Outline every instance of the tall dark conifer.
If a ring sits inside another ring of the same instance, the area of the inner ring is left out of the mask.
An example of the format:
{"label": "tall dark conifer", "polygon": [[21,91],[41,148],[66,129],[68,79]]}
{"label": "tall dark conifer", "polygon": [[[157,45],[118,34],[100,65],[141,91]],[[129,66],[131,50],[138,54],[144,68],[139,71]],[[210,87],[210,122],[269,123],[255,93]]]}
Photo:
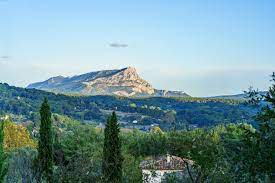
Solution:
{"label": "tall dark conifer", "polygon": [[42,178],[47,180],[47,182],[53,182],[52,178],[53,174],[53,143],[52,124],[50,106],[47,99],[45,97],[44,101],[41,106],[40,111],[41,120],[40,129],[39,133],[40,133],[38,148],[38,169],[39,175],[43,177]]}
{"label": "tall dark conifer", "polygon": [[104,142],[103,157],[102,168],[103,176],[103,180],[104,182],[113,183],[118,183],[122,182],[122,166],[123,158],[121,152],[121,142],[119,136],[120,128],[119,130],[119,125],[117,121],[117,117],[114,111],[113,114],[108,118],[105,130],[104,131],[104,135],[105,137]]}
{"label": "tall dark conifer", "polygon": [[0,183],[3,183],[4,182],[4,178],[7,172],[7,168],[6,155],[4,151],[4,123],[0,121]]}

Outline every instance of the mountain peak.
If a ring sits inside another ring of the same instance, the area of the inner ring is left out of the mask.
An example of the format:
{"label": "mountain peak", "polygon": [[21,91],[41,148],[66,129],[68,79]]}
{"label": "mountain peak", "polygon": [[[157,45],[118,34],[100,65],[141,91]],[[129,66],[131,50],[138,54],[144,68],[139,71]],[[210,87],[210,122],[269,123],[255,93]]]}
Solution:
{"label": "mountain peak", "polygon": [[125,68],[122,70],[126,70],[130,72],[137,72],[136,68],[134,67],[133,67],[130,66]]}
{"label": "mountain peak", "polygon": [[134,96],[188,96],[184,93],[167,92],[163,92],[159,90],[154,89],[147,81],[143,79],[138,75],[137,70],[133,67],[128,67],[118,70],[107,70],[92,72],[84,74],[71,77],[65,77],[61,76],[53,77],[45,81],[31,84],[27,88],[33,88],[59,93],[90,95],[116,95],[129,97]]}
{"label": "mountain peak", "polygon": [[136,68],[132,67],[127,67],[121,70],[124,74],[129,75],[139,76],[138,75]]}

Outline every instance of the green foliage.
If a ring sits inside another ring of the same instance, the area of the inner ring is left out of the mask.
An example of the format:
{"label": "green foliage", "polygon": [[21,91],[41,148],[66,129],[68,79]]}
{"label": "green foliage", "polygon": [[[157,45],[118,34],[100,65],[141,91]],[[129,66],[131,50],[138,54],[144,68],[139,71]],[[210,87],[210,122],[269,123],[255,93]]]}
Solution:
{"label": "green foliage", "polygon": [[41,173],[42,178],[44,177],[47,181],[48,182],[53,182],[52,178],[53,176],[53,138],[51,113],[49,103],[48,105],[48,100],[45,98],[41,106],[40,112],[41,120],[40,128],[39,133],[38,154],[38,173]]}
{"label": "green foliage", "polygon": [[256,178],[257,177],[263,177],[263,180],[267,176],[271,179],[274,172],[274,168],[275,143],[274,145],[275,139],[275,72],[272,73],[271,80],[272,84],[269,89],[267,94],[264,99],[269,105],[263,108],[261,112],[255,117],[259,123],[259,129],[256,134],[247,133],[247,137],[248,141],[248,145],[253,148],[252,150],[255,155],[255,159],[257,166],[252,168],[252,176]]}
{"label": "green foliage", "polygon": [[6,178],[5,177],[5,182],[20,182],[35,183],[38,181],[36,181],[33,169],[33,162],[35,158],[37,155],[37,151],[31,148],[27,147],[25,148],[17,149],[9,154],[9,167]]}
{"label": "green foliage", "polygon": [[16,124],[11,121],[8,119],[3,122],[4,128],[4,147],[6,151],[11,151],[19,148],[26,147],[36,148],[37,144],[30,136],[30,135],[27,129],[23,126],[19,124]]}
{"label": "green foliage", "polygon": [[150,132],[153,133],[160,134],[164,134],[164,133],[161,129],[161,128],[157,126],[152,128],[151,128]]}
{"label": "green foliage", "polygon": [[7,168],[8,165],[6,161],[6,155],[4,151],[4,126],[3,122],[0,121],[0,183],[3,183],[4,179],[8,169]]}
{"label": "green foliage", "polygon": [[143,133],[138,131],[134,131],[132,134],[124,135],[127,140],[126,142],[122,143],[127,146],[127,152],[136,157],[157,156],[158,155],[166,154],[167,150],[167,139],[166,134],[156,133]]}
{"label": "green foliage", "polygon": [[71,128],[65,133],[60,134],[59,140],[54,142],[54,155],[55,163],[58,168],[57,169],[55,178],[55,182],[89,182],[89,180],[94,180],[95,182],[99,182],[101,178],[101,162],[102,156],[103,138],[103,134],[96,132],[96,129],[89,125],[72,124]]}
{"label": "green foliage", "polygon": [[137,107],[135,103],[131,103],[130,106],[132,108],[136,108]]}
{"label": "green foliage", "polygon": [[[110,96],[91,96],[87,97],[79,96],[69,96],[41,91],[33,89],[26,89],[10,86],[6,84],[0,84],[0,111],[7,113],[12,113],[18,115],[23,115],[33,121],[38,122],[39,119],[38,112],[40,104],[44,97],[48,98],[53,113],[57,113],[61,115],[65,115],[78,120],[81,120],[101,122],[106,120],[108,113],[103,112],[116,110],[128,115],[121,115],[120,118],[124,121],[131,122],[134,120],[138,120],[139,124],[149,125],[153,123],[159,123],[163,130],[170,129],[171,125],[178,127],[177,124],[185,123],[186,124],[195,124],[200,127],[211,126],[215,126],[216,124],[242,121],[253,122],[250,117],[257,112],[257,109],[252,108],[237,100],[223,99],[197,98],[163,98],[159,97],[149,98],[130,98]],[[129,115],[136,118],[129,118]],[[169,111],[173,111],[173,113],[169,113]]]}
{"label": "green foliage", "polygon": [[122,168],[123,172],[122,178],[122,182],[129,183],[137,183],[141,182],[142,178],[142,173],[140,167],[140,163],[142,159],[140,158],[135,157],[132,155],[125,152],[123,154],[124,159]]}
{"label": "green foliage", "polygon": [[192,175],[190,175],[195,182],[203,182],[208,179],[212,172],[217,170],[216,168],[220,154],[219,153],[219,134],[214,130],[209,130],[197,129],[197,130],[177,132],[171,132],[168,137],[168,142],[169,146],[168,150],[171,154],[176,155],[180,157],[191,159],[195,162],[194,167],[195,170]]}
{"label": "green foliage", "polygon": [[108,183],[111,182],[118,183],[122,182],[122,166],[123,158],[121,152],[121,141],[119,136],[119,132],[120,132],[119,126],[115,112],[113,112],[112,116],[109,117],[104,132],[104,143],[103,154],[102,169],[103,181]]}
{"label": "green foliage", "polygon": [[[130,132],[120,134],[121,148],[121,153],[124,158],[121,166],[122,172],[122,182],[141,182],[142,178],[141,170],[139,166],[140,162],[150,156],[155,156],[162,155],[167,153],[181,157],[193,160],[195,164],[191,169],[190,173],[186,170],[184,180],[203,182],[225,182],[226,179],[229,182],[246,182],[252,179],[251,171],[247,167],[249,160],[257,158],[253,154],[254,150],[249,147],[254,143],[247,143],[248,132],[256,134],[256,130],[251,125],[243,124],[227,124],[229,125],[220,126],[210,129],[198,129],[186,131],[175,131],[167,133],[144,133],[137,130]],[[90,125],[86,125],[73,121],[66,117],[56,116],[52,118],[61,130],[54,139],[54,159],[55,165],[54,178],[54,182],[88,182],[93,179],[96,182],[101,182],[103,175],[102,167],[104,140],[104,134],[99,130]],[[175,177],[172,175],[167,175],[166,182],[181,181],[183,177]],[[14,161],[9,162],[20,162],[23,155],[17,156]],[[12,169],[18,172],[22,171],[16,169],[17,163],[12,163]],[[116,159],[112,152],[110,156],[112,160]],[[17,173],[15,177],[20,177],[21,173]],[[104,146],[108,148],[113,146]]]}
{"label": "green foliage", "polygon": [[[275,84],[273,83],[265,99],[265,105],[255,119],[258,123],[257,127],[244,123],[234,123],[247,117],[240,103],[228,104],[223,103],[219,100],[201,99],[148,98],[144,99],[131,99],[119,97],[104,96],[88,97],[72,97],[52,94],[35,90],[20,90],[12,87],[11,92],[0,87],[0,108],[18,113],[28,114],[30,110],[35,111],[31,113],[33,119],[37,119],[37,102],[43,95],[50,96],[50,102],[58,114],[54,114],[51,119],[51,112],[47,99],[43,103],[40,110],[41,120],[38,154],[39,167],[48,182],[102,182],[142,182],[142,175],[139,163],[148,157],[169,154],[192,160],[194,164],[185,169],[183,176],[171,174],[165,176],[163,182],[271,182],[274,174],[275,111]],[[122,112],[143,114],[147,119],[159,122],[161,127],[169,121],[188,123],[196,122],[200,126],[209,126],[224,123],[224,124],[209,128],[187,129],[179,131],[165,131],[155,128],[149,133],[136,130],[126,132],[120,131],[115,112],[108,119],[104,133],[99,129],[88,124],[84,124],[73,119],[94,119],[94,115],[99,114],[89,106],[107,110],[117,109]],[[36,151],[29,148],[22,149],[12,149],[9,155],[9,169],[6,178],[6,182],[34,182],[34,175],[31,169],[31,163],[36,155]],[[0,132],[0,172],[3,178],[7,163],[3,147],[3,128]],[[20,101],[17,108],[13,97],[20,95]],[[271,80],[275,83],[275,73]],[[6,105],[7,101],[11,101],[11,105]],[[133,102],[137,107],[130,107]],[[260,100],[259,104],[264,103]],[[67,114],[65,116],[59,114]]]}
{"label": "green foliage", "polygon": [[[268,105],[262,108],[262,111],[255,117],[258,122],[258,128],[254,129],[249,125],[242,125],[237,129],[231,127],[231,134],[225,134],[223,141],[223,146],[225,149],[225,153],[226,161],[230,165],[228,171],[229,175],[236,175],[232,179],[237,182],[271,182],[274,175],[274,168],[275,147],[274,145],[275,139],[275,75],[273,72],[272,79],[272,85],[269,90],[266,96],[262,96]],[[258,105],[261,103],[258,92],[250,89],[251,90],[247,93],[250,98],[249,104]]]}

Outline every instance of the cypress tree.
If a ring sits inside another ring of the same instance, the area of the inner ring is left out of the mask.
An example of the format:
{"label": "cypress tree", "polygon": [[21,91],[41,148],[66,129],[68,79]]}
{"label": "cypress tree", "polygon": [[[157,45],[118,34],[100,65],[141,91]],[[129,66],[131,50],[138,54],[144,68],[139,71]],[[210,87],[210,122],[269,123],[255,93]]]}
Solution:
{"label": "cypress tree", "polygon": [[103,159],[102,166],[103,180],[104,182],[113,183],[118,183],[122,182],[122,166],[123,158],[121,152],[121,142],[119,136],[120,128],[119,130],[119,125],[117,121],[117,117],[114,111],[111,116],[108,118],[104,133],[105,138],[104,139]]}
{"label": "cypress tree", "polygon": [[7,169],[6,155],[4,151],[4,122],[1,122],[0,120],[0,183],[3,183],[4,182],[4,178],[7,172],[8,168]]}
{"label": "cypress tree", "polygon": [[40,134],[38,146],[38,173],[41,179],[41,176],[47,180],[47,182],[53,182],[53,178],[52,180],[53,174],[53,141],[52,126],[51,113],[47,98],[45,98],[41,106],[40,111],[41,121],[39,134]]}

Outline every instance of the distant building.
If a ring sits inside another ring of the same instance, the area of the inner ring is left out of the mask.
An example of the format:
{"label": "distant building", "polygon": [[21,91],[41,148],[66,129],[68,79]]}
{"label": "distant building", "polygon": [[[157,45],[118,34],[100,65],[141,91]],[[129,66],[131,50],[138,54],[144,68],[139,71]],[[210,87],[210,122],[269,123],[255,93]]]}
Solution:
{"label": "distant building", "polygon": [[106,126],[102,123],[100,123],[95,127],[102,129],[106,128],[104,127]]}
{"label": "distant building", "polygon": [[38,137],[39,135],[39,129],[35,128],[31,131],[31,135],[34,137]]}
{"label": "distant building", "polygon": [[187,165],[193,166],[193,162],[192,160],[184,159],[181,158],[176,156],[167,155],[165,156],[160,156],[155,158],[151,158],[147,160],[142,161],[140,165],[141,169],[142,169],[143,181],[145,183],[160,183],[163,179],[165,175],[173,173],[177,173],[182,175],[186,173],[187,175],[186,170]]}
{"label": "distant building", "polygon": [[0,120],[4,120],[3,121],[10,119],[10,116],[9,115],[5,115],[5,116],[0,117]]}
{"label": "distant building", "polygon": [[199,127],[198,126],[197,124],[189,124],[189,128],[191,129],[195,129]]}
{"label": "distant building", "polygon": [[151,127],[159,126],[160,125],[156,123],[152,123],[154,124],[151,124]]}
{"label": "distant building", "polygon": [[139,122],[136,120],[135,120],[131,123],[136,124]]}

